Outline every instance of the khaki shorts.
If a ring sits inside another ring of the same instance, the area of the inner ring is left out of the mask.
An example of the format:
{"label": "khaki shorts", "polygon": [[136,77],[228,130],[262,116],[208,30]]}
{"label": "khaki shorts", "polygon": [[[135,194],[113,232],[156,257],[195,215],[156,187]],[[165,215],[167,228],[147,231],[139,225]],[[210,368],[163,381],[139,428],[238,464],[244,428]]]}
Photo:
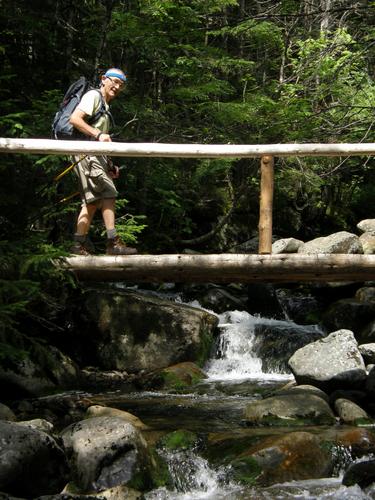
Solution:
{"label": "khaki shorts", "polygon": [[[108,198],[116,198],[118,193],[112,179],[109,175],[109,166],[107,158],[104,156],[86,156],[73,168],[79,180],[79,185],[82,202],[83,205],[94,203],[100,200]],[[75,161],[78,161],[83,156],[74,156]]]}

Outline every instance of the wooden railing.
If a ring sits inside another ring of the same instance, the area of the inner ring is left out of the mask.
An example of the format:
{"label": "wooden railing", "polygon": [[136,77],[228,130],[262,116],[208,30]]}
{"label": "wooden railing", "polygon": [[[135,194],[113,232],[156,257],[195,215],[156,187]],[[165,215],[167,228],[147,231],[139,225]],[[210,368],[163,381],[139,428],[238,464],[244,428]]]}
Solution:
{"label": "wooden railing", "polygon": [[89,141],[61,141],[46,139],[24,139],[0,138],[0,152],[7,153],[70,155],[71,154],[102,154],[123,157],[149,157],[184,158],[260,158],[261,181],[259,223],[259,254],[272,254],[272,219],[274,175],[274,157],[329,156],[343,157],[350,156],[370,156],[375,154],[375,143],[355,143],[317,144],[313,143],[305,144],[278,144],[256,145],[214,144],[178,144],[144,143],[97,142]]}

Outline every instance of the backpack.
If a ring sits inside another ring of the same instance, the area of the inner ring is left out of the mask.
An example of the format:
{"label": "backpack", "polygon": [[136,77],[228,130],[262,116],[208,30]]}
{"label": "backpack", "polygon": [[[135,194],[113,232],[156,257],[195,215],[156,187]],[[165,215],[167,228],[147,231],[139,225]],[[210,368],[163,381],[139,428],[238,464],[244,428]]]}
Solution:
{"label": "backpack", "polygon": [[100,93],[101,101],[100,108],[94,115],[89,118],[88,123],[93,123],[99,119],[104,114],[109,114],[111,121],[113,120],[111,114],[106,109],[103,97],[99,89],[94,89],[88,80],[83,76],[82,76],[69,87],[52,122],[52,137],[55,139],[63,139],[67,140],[78,139],[88,139],[85,135],[74,128],[69,121],[71,115],[79,103],[83,95],[90,90],[96,90]]}

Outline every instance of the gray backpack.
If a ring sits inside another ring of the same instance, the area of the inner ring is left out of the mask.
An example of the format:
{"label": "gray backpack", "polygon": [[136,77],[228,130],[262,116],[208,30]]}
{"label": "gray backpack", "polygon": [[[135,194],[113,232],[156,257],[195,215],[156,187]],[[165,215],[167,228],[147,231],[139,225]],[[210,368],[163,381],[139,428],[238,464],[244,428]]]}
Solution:
{"label": "gray backpack", "polygon": [[88,121],[88,123],[95,123],[103,114],[107,114],[110,118],[110,119],[113,124],[113,118],[109,111],[106,110],[103,97],[99,89],[95,89],[85,77],[81,76],[78,80],[71,85],[67,91],[53,120],[52,125],[52,137],[55,139],[72,140],[87,139],[87,137],[72,126],[69,121],[71,115],[79,103],[83,95],[90,90],[95,90],[99,92],[101,99],[100,108]]}

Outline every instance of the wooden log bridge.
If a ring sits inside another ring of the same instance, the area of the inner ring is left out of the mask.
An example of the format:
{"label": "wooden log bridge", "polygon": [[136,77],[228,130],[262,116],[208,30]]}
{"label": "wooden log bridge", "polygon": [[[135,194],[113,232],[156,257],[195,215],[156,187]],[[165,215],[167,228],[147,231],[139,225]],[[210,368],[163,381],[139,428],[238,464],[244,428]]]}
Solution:
{"label": "wooden log bridge", "polygon": [[274,282],[274,283],[303,281],[308,282],[326,281],[330,282],[345,281],[362,281],[375,280],[375,255],[321,254],[278,254],[272,255],[242,254],[167,254],[165,255],[97,256],[83,257],[79,256],[65,257],[55,261],[56,266],[73,272],[79,280],[86,281],[164,282],[184,282],[197,283],[201,282],[228,283]]}
{"label": "wooden log bridge", "polygon": [[370,156],[375,154],[375,143],[280,144],[247,145],[225,144],[183,144],[100,142],[86,141],[61,141],[45,139],[0,138],[0,153],[43,154],[65,155],[78,154],[100,154],[123,157],[206,158],[260,158],[260,171],[259,250],[258,255],[251,254],[171,255],[155,255],[68,257],[55,261],[56,265],[75,273],[79,280],[91,281],[176,282],[240,282],[244,283],[260,281],[268,282],[323,281],[362,281],[375,280],[375,255],[329,255],[325,254],[315,255],[294,254],[272,255],[272,223],[274,176],[274,157],[323,156],[329,157],[358,156]]}

